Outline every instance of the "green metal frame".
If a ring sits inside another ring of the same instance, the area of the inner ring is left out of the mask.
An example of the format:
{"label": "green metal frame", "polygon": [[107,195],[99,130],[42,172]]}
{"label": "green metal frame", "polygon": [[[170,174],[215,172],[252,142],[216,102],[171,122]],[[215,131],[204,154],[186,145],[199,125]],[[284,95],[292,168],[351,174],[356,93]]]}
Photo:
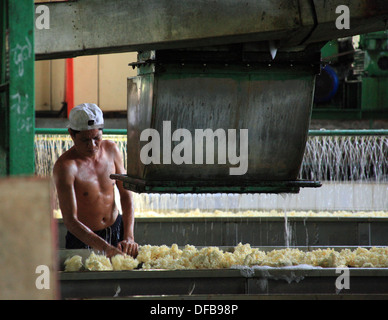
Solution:
{"label": "green metal frame", "polygon": [[[34,74],[35,57],[34,50],[34,3],[30,0],[21,0],[15,1],[1,0],[1,21],[2,41],[1,61],[2,67],[1,82],[3,91],[1,103],[1,125],[0,130],[1,136],[0,161],[0,175],[33,175],[35,171],[34,164],[35,105]],[[8,65],[9,69],[8,74],[5,67]]]}
{"label": "green metal frame", "polygon": [[[68,134],[68,129],[64,128],[35,128],[35,134],[42,134],[53,135]],[[127,130],[125,129],[104,129],[103,132],[104,134],[113,135],[125,135],[127,134]]]}
{"label": "green metal frame", "polygon": [[309,136],[375,136],[388,135],[388,130],[384,129],[362,129],[360,130],[309,130]]}
{"label": "green metal frame", "polygon": [[[366,135],[371,136],[388,135],[388,130],[384,129],[364,129],[360,130],[309,130],[309,135],[312,136],[364,136]],[[68,134],[68,130],[65,128],[35,128],[35,134],[44,134],[53,135]],[[113,135],[126,135],[128,130],[124,129],[104,129],[104,134]]]}
{"label": "green metal frame", "polygon": [[[326,104],[322,106],[314,104],[312,112],[312,119],[355,120],[371,120],[388,119],[388,70],[381,69],[378,64],[378,60],[383,57],[388,58],[388,51],[387,40],[388,35],[387,31],[360,34],[360,48],[364,53],[363,63],[364,70],[359,85],[350,87],[348,82],[343,90],[345,91],[343,99],[347,102],[338,103],[339,101]],[[329,63],[335,66],[338,61],[338,44],[337,40],[330,41],[321,49],[322,59],[325,63]]]}

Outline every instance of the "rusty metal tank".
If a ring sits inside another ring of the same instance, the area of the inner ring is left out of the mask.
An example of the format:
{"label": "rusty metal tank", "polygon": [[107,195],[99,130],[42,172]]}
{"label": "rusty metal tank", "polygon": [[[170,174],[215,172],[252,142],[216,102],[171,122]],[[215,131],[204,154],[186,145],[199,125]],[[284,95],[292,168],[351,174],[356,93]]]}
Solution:
{"label": "rusty metal tank", "polygon": [[304,60],[307,56],[294,57],[293,63],[279,59],[275,64],[267,49],[265,61],[259,48],[245,47],[238,50],[234,46],[223,51],[221,59],[209,48],[198,53],[191,51],[167,51],[142,53],[136,65],[140,71],[137,77],[128,79],[128,136],[127,175],[114,177],[125,181],[126,188],[140,192],[298,192],[301,186],[319,186],[319,182],[297,180],[307,139],[312,104],[315,76],[319,63],[313,51],[309,53],[308,60]]}

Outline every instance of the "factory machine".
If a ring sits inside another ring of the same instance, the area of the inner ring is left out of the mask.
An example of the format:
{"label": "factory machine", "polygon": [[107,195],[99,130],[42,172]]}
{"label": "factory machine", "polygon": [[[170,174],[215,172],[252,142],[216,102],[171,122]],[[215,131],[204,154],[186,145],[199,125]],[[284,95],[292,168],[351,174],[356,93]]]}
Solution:
{"label": "factory machine", "polygon": [[386,94],[387,78],[387,31],[381,31],[361,35],[353,38],[349,37],[332,40],[327,43],[322,49],[322,60],[324,63],[324,67],[316,81],[313,117],[319,119],[348,119],[356,120],[367,119],[371,120],[382,119],[386,119],[388,107]]}
{"label": "factory machine", "polygon": [[[206,193],[299,193],[301,188],[320,187],[319,180],[300,179],[299,174],[307,141],[316,77],[321,71],[321,49],[329,40],[384,30],[388,16],[388,4],[384,1],[348,1],[344,12],[342,1],[238,1],[131,1],[117,0],[103,1],[80,0],[68,2],[49,3],[51,27],[50,32],[36,30],[35,53],[37,59],[61,58],[89,54],[138,51],[138,60],[130,65],[137,68],[139,75],[128,80],[128,138],[127,175],[113,175],[112,179],[122,180],[126,188],[137,193],[201,194]],[[339,292],[334,285],[337,275],[334,269],[235,268],[219,270],[145,270],[97,272],[59,272],[62,298],[75,298],[150,295],[177,295],[182,298],[196,295],[209,297],[284,294],[306,296],[326,294],[336,297]],[[349,294],[386,294],[387,269],[360,269],[351,271],[352,285]],[[358,230],[352,229],[353,241],[344,245],[363,245],[371,230],[369,224]],[[256,232],[277,233],[269,219]],[[228,251],[230,236],[224,234],[218,245]],[[342,13],[341,19],[349,19],[350,29],[335,23]],[[60,249],[60,262],[75,252]],[[331,239],[322,239],[321,246],[342,244]],[[195,221],[201,232],[211,225]],[[337,224],[336,235],[345,232]],[[303,243],[304,250],[310,249],[310,243]],[[244,221],[245,228],[249,229],[251,221]],[[171,220],[169,226],[173,228],[177,221]],[[159,232],[166,233],[159,222]],[[237,221],[225,221],[236,226]],[[315,221],[308,228],[316,228]]]}

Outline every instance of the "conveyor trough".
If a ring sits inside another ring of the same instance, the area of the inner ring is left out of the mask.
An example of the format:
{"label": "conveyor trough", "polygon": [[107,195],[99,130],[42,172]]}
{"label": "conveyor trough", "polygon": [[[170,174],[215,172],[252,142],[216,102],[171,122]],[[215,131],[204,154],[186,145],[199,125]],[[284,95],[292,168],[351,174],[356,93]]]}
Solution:
{"label": "conveyor trough", "polygon": [[[228,295],[235,296],[256,295],[294,297],[310,295],[312,297],[319,295],[335,298],[340,298],[342,294],[348,295],[350,294],[367,296],[372,295],[377,295],[381,297],[388,297],[388,268],[353,268],[349,269],[350,284],[349,289],[338,290],[335,283],[341,272],[337,272],[336,268],[327,268],[300,266],[276,268],[268,267],[239,267],[228,269],[191,270],[161,270],[101,271],[60,272],[59,276],[61,287],[61,294],[63,299],[75,298],[126,298],[144,296],[159,296],[166,295],[179,296],[183,299],[192,295],[201,296],[206,295],[209,299],[213,295]],[[64,261],[67,256],[80,253],[80,251],[60,250],[60,261]],[[81,254],[88,256],[88,249]],[[262,250],[277,249],[278,248],[261,248]],[[314,248],[299,248],[303,250]]]}

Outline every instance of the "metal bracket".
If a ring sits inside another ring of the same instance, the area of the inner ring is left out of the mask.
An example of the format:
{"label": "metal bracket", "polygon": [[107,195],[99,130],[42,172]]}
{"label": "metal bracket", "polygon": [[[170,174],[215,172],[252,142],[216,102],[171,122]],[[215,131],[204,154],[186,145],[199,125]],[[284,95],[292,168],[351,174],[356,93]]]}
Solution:
{"label": "metal bracket", "polygon": [[126,189],[139,193],[298,193],[301,187],[312,187],[316,188],[321,186],[321,182],[317,181],[300,180],[292,181],[253,181],[239,182],[227,185],[222,181],[146,181],[142,179],[133,178],[126,175],[118,174],[112,174],[109,178],[116,180],[122,181]]}

